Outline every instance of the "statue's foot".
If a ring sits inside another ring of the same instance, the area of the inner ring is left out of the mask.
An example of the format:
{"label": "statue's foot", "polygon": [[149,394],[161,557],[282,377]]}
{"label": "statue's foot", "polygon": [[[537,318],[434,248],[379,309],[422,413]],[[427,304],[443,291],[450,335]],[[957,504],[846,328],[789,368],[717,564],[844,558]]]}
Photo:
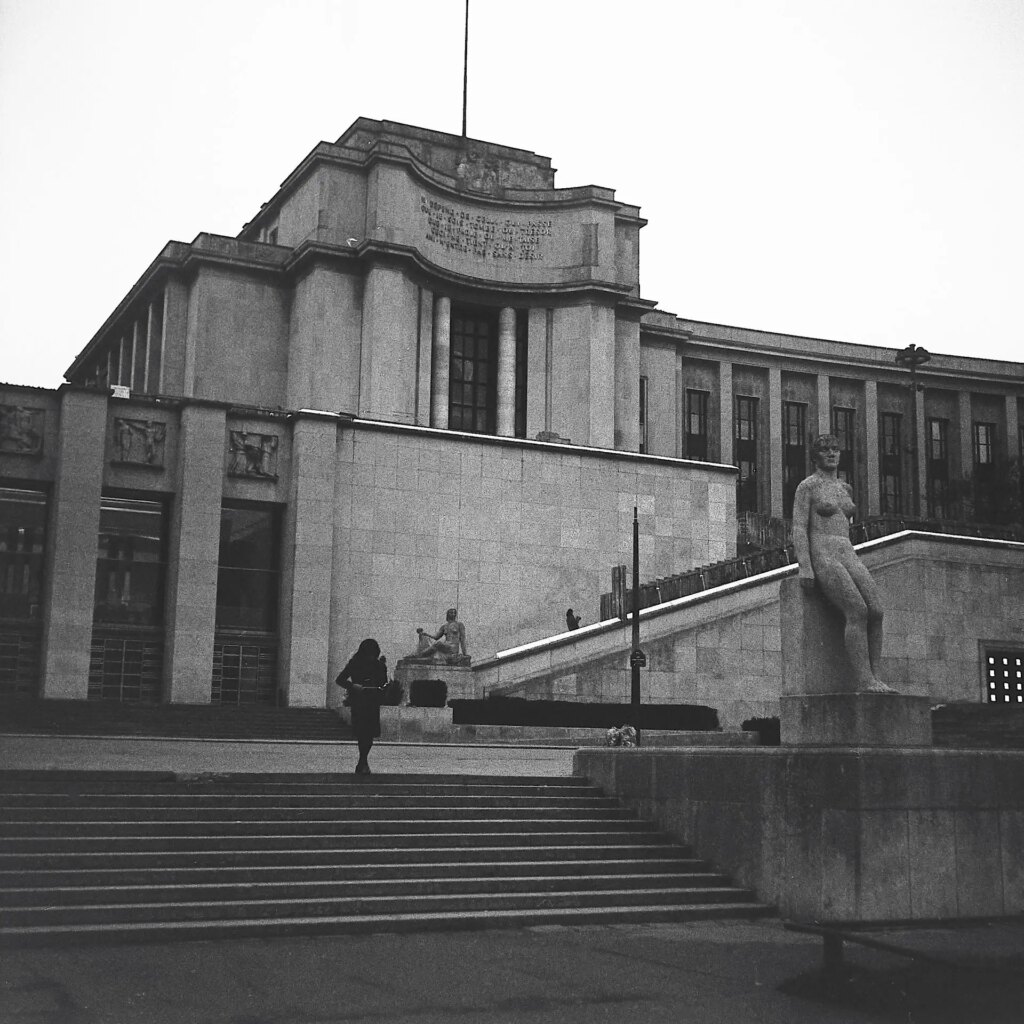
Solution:
{"label": "statue's foot", "polygon": [[880,680],[874,678],[871,683],[870,683],[864,688],[866,692],[887,693],[896,693],[897,691]]}

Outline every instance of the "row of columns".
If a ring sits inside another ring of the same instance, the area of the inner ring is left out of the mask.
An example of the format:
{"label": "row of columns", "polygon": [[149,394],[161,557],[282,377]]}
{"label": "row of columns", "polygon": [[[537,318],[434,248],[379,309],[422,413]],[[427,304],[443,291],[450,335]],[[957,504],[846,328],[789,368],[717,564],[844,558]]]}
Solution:
{"label": "row of columns", "polygon": [[[768,366],[768,408],[769,508],[771,516],[782,517],[784,504],[782,464],[783,450],[782,393],[781,366]],[[876,380],[864,380],[863,385],[865,425],[864,438],[864,477],[866,492],[862,499],[866,515],[877,515],[880,510],[880,476],[878,388]],[[729,361],[718,365],[720,463],[734,464],[734,437],[733,366]],[[918,459],[907,468],[908,475],[916,474],[917,492],[920,496],[923,510],[927,485],[926,420],[924,398],[918,394],[912,417],[912,437],[907,440],[918,453]],[[973,415],[970,391],[958,391],[959,460],[965,472],[973,465]],[[832,432],[830,375],[821,372],[816,379],[817,416],[816,434]],[[1005,395],[1005,447],[1009,459],[1020,458],[1019,421],[1016,395]],[[907,513],[911,511],[908,495]]]}

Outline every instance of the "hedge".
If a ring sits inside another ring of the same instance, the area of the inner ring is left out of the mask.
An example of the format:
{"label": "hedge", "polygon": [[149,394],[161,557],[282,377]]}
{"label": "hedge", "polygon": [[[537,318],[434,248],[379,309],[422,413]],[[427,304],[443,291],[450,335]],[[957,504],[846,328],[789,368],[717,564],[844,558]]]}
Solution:
{"label": "hedge", "polygon": [[[632,709],[630,704],[592,703],[497,697],[480,700],[454,699],[448,702],[453,711],[453,724],[545,726],[606,729],[632,723]],[[640,704],[640,729],[675,731],[717,731],[719,727],[717,710],[708,706],[679,704]]]}

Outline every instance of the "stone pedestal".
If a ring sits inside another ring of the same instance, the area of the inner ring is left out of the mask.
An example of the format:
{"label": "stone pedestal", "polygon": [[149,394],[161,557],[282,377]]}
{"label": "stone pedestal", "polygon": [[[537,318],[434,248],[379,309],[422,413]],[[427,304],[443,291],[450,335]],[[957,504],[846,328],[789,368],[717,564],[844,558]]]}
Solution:
{"label": "stone pedestal", "polygon": [[403,685],[406,702],[411,691],[411,682],[420,679],[440,679],[446,682],[448,699],[473,699],[478,696],[474,687],[473,672],[471,664],[454,665],[441,661],[408,657],[399,660],[395,665],[394,678]]}
{"label": "stone pedestal", "polygon": [[784,694],[780,699],[780,719],[781,741],[784,745],[897,748],[930,746],[932,742],[930,703],[928,698],[889,693],[845,693],[827,694]]}
{"label": "stone pedestal", "polygon": [[784,580],[780,587],[780,619],[782,646],[783,693],[801,694],[855,692],[856,686],[846,654],[844,637],[845,621],[843,615],[817,591],[805,592],[797,578]]}

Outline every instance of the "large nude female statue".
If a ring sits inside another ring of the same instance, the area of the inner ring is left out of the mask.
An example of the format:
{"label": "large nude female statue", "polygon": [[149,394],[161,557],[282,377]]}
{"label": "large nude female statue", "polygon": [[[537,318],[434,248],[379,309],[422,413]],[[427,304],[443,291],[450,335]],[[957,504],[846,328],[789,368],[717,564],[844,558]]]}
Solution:
{"label": "large nude female statue", "polygon": [[809,592],[816,587],[845,617],[844,640],[857,691],[895,692],[878,678],[883,632],[883,613],[877,589],[868,571],[855,552],[849,538],[849,520],[856,511],[850,486],[837,478],[840,451],[837,437],[825,434],[818,437],[811,446],[815,472],[800,483],[795,493],[793,517],[793,536],[801,586]]}

